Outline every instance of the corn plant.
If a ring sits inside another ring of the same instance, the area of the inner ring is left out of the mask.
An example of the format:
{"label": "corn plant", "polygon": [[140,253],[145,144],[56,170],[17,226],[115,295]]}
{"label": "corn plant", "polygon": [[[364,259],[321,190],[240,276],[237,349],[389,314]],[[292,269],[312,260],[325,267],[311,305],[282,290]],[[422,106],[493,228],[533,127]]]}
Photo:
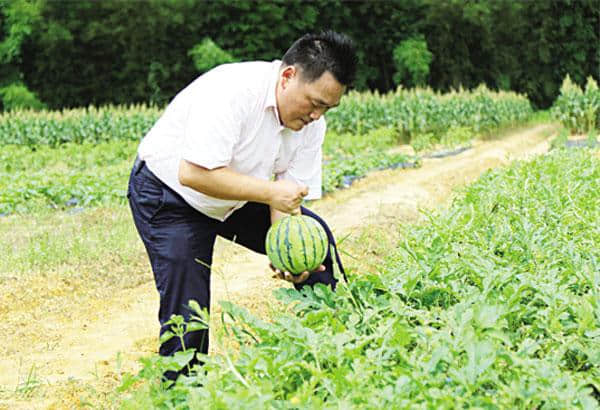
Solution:
{"label": "corn plant", "polygon": [[451,128],[468,127],[478,134],[507,125],[513,125],[527,120],[533,111],[526,97],[510,92],[492,92],[483,85],[472,91],[459,90],[444,94],[437,93],[429,89],[417,89],[405,90],[399,87],[395,92],[384,95],[374,92],[359,93],[353,92],[344,98],[339,107],[327,114],[329,128],[337,132],[346,132],[362,134],[381,127],[391,127],[397,129],[401,140],[408,142],[418,134],[433,133],[439,141],[446,130]]}
{"label": "corn plant", "polygon": [[576,84],[571,81],[569,74],[564,79],[560,90],[560,94],[555,101],[551,110],[553,117],[559,121],[573,133],[580,133],[591,132],[596,129],[600,129],[600,91],[596,82],[592,77],[588,77],[584,91]]}
{"label": "corn plant", "polygon": [[143,105],[125,106],[108,106],[100,108],[93,107],[58,111],[19,111],[7,112],[0,114],[0,145],[14,144],[31,146],[46,145],[55,147],[67,142],[78,143],[86,142],[91,143],[96,143],[114,140],[132,140],[139,141],[152,126],[159,117],[162,111],[160,108]]}

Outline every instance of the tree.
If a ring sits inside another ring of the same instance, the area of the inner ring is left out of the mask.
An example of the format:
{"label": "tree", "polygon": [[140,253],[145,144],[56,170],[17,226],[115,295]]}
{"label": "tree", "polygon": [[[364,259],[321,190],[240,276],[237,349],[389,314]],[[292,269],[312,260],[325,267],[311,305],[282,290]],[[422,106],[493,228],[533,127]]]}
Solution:
{"label": "tree", "polygon": [[403,84],[409,87],[420,86],[425,86],[429,72],[429,68],[432,58],[432,53],[428,50],[426,41],[422,35],[403,40],[394,50],[393,54],[397,72],[394,76],[394,80],[396,84]]}
{"label": "tree", "polygon": [[30,91],[23,82],[23,77],[20,67],[22,60],[22,45],[24,41],[32,32],[32,28],[40,18],[41,3],[37,1],[19,0],[0,0],[0,15],[2,19],[2,37],[0,43],[0,93],[3,109],[24,108],[43,108],[42,104],[34,93]]}

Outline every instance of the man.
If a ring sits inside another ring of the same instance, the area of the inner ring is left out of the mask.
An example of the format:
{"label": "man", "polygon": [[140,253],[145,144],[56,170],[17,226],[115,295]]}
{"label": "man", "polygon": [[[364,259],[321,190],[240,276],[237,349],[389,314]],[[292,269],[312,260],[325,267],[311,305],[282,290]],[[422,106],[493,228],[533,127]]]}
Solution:
{"label": "man", "polygon": [[[302,213],[314,218],[323,225],[334,248],[335,242],[330,230],[322,219],[301,205],[303,199],[315,199],[321,197],[321,149],[326,127],[323,115],[329,108],[336,106],[355,74],[357,58],[352,42],[344,35],[329,31],[317,35],[307,34],[293,44],[280,61],[235,63],[220,66],[199,77],[176,96],[154,126],[142,140],[129,182],[128,196],[136,227],[146,247],[160,296],[159,318],[162,334],[169,328],[165,324],[174,313],[189,318],[188,302],[192,299],[208,310],[210,303],[210,267],[217,234],[265,255],[265,234],[272,223],[285,215]],[[333,275],[333,256],[329,251],[326,259],[316,272],[305,272],[298,276],[271,268],[282,278],[294,283],[297,289],[323,282],[335,289],[336,280]],[[208,331],[189,332],[185,337],[185,346],[204,353],[208,352]],[[172,338],[160,346],[160,355],[171,355],[181,349],[179,338]],[[335,250],[336,262],[343,273],[339,256]]]}

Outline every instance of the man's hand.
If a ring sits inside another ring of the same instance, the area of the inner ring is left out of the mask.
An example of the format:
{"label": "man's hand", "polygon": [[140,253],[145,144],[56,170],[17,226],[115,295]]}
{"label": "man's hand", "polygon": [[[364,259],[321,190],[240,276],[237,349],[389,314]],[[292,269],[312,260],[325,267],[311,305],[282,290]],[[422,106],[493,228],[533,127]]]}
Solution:
{"label": "man's hand", "polygon": [[[271,264],[269,264],[270,268],[275,272],[274,278],[282,279],[295,284],[299,284],[305,282],[312,273],[307,271],[303,272],[299,275],[293,275],[288,272],[284,272],[276,268]],[[321,272],[325,270],[325,265],[321,265],[313,272]]]}
{"label": "man's hand", "polygon": [[271,199],[269,203],[270,206],[282,212],[290,214],[298,214],[300,211],[300,206],[304,197],[308,194],[308,187],[305,185],[300,185],[288,180],[278,180],[273,182],[273,186]]}
{"label": "man's hand", "polygon": [[239,173],[227,167],[220,167],[213,169],[208,169],[182,159],[180,163],[178,177],[181,184],[202,193],[219,199],[253,201],[268,204],[272,208],[288,214],[299,214],[302,200],[308,193],[308,186],[287,180],[269,181]]}

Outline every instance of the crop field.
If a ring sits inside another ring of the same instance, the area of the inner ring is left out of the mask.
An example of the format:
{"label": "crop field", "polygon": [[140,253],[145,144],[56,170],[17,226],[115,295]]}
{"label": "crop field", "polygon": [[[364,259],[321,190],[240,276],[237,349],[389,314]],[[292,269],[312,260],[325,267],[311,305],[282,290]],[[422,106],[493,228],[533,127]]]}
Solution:
{"label": "crop field", "polygon": [[[124,202],[127,179],[139,140],[158,118],[162,110],[155,107],[134,106],[81,109],[60,112],[23,112],[0,115],[0,143],[2,147],[0,166],[0,214],[23,213],[42,208],[65,208]],[[403,91],[384,97],[368,94],[354,94],[344,99],[342,105],[330,114],[328,139],[324,147],[324,171],[323,192],[330,192],[347,184],[354,178],[364,176],[369,170],[401,166],[417,166],[416,159],[386,151],[401,142],[422,141],[417,148],[422,148],[424,137],[429,145],[443,140],[448,145],[467,142],[475,135],[484,131],[521,123],[531,116],[532,110],[526,98],[512,93],[497,94],[482,88],[472,93],[440,95],[427,90]],[[350,122],[349,117],[358,120],[362,125]],[[424,104],[428,109],[417,110],[419,104]]]}
{"label": "crop field", "polygon": [[[184,367],[194,353],[187,350],[168,360],[157,356],[156,292],[141,241],[137,238],[125,197],[127,179],[140,138],[161,114],[161,108],[148,106],[90,108],[78,110],[4,113],[0,117],[0,289],[0,332],[7,338],[0,350],[0,409],[92,406],[103,408],[278,408],[282,409],[409,408],[596,408],[600,407],[600,159],[596,141],[597,88],[590,83],[588,93],[564,86],[563,98],[547,113],[535,113],[524,95],[480,89],[440,94],[427,89],[401,90],[387,95],[350,93],[327,115],[328,130],[323,151],[323,199],[307,204],[329,222],[338,238],[349,279],[334,292],[319,286],[301,293],[270,277],[265,258],[222,243],[217,246],[213,276],[213,305],[210,318],[198,311],[198,326],[211,326],[211,350],[202,369],[169,388],[159,382],[163,370]],[[575,133],[581,147],[567,147]],[[588,114],[572,109],[575,99]]]}
{"label": "crop field", "polygon": [[[229,302],[222,302],[225,332],[238,341],[240,348],[234,360],[228,355],[204,357],[204,370],[169,390],[150,382],[124,403],[127,409],[163,404],[217,408],[451,408],[469,406],[489,408],[595,408],[599,405],[600,355],[600,196],[600,160],[588,151],[556,151],[549,155],[499,171],[488,172],[462,193],[447,211],[427,214],[427,223],[415,226],[397,226],[399,239],[389,251],[377,275],[357,275],[334,293],[323,285],[301,293],[287,289],[276,292],[279,300],[289,308],[264,321]],[[190,356],[184,353],[172,360],[147,360],[139,377],[127,379],[125,387],[140,380],[155,381],[164,370],[183,367]]]}

